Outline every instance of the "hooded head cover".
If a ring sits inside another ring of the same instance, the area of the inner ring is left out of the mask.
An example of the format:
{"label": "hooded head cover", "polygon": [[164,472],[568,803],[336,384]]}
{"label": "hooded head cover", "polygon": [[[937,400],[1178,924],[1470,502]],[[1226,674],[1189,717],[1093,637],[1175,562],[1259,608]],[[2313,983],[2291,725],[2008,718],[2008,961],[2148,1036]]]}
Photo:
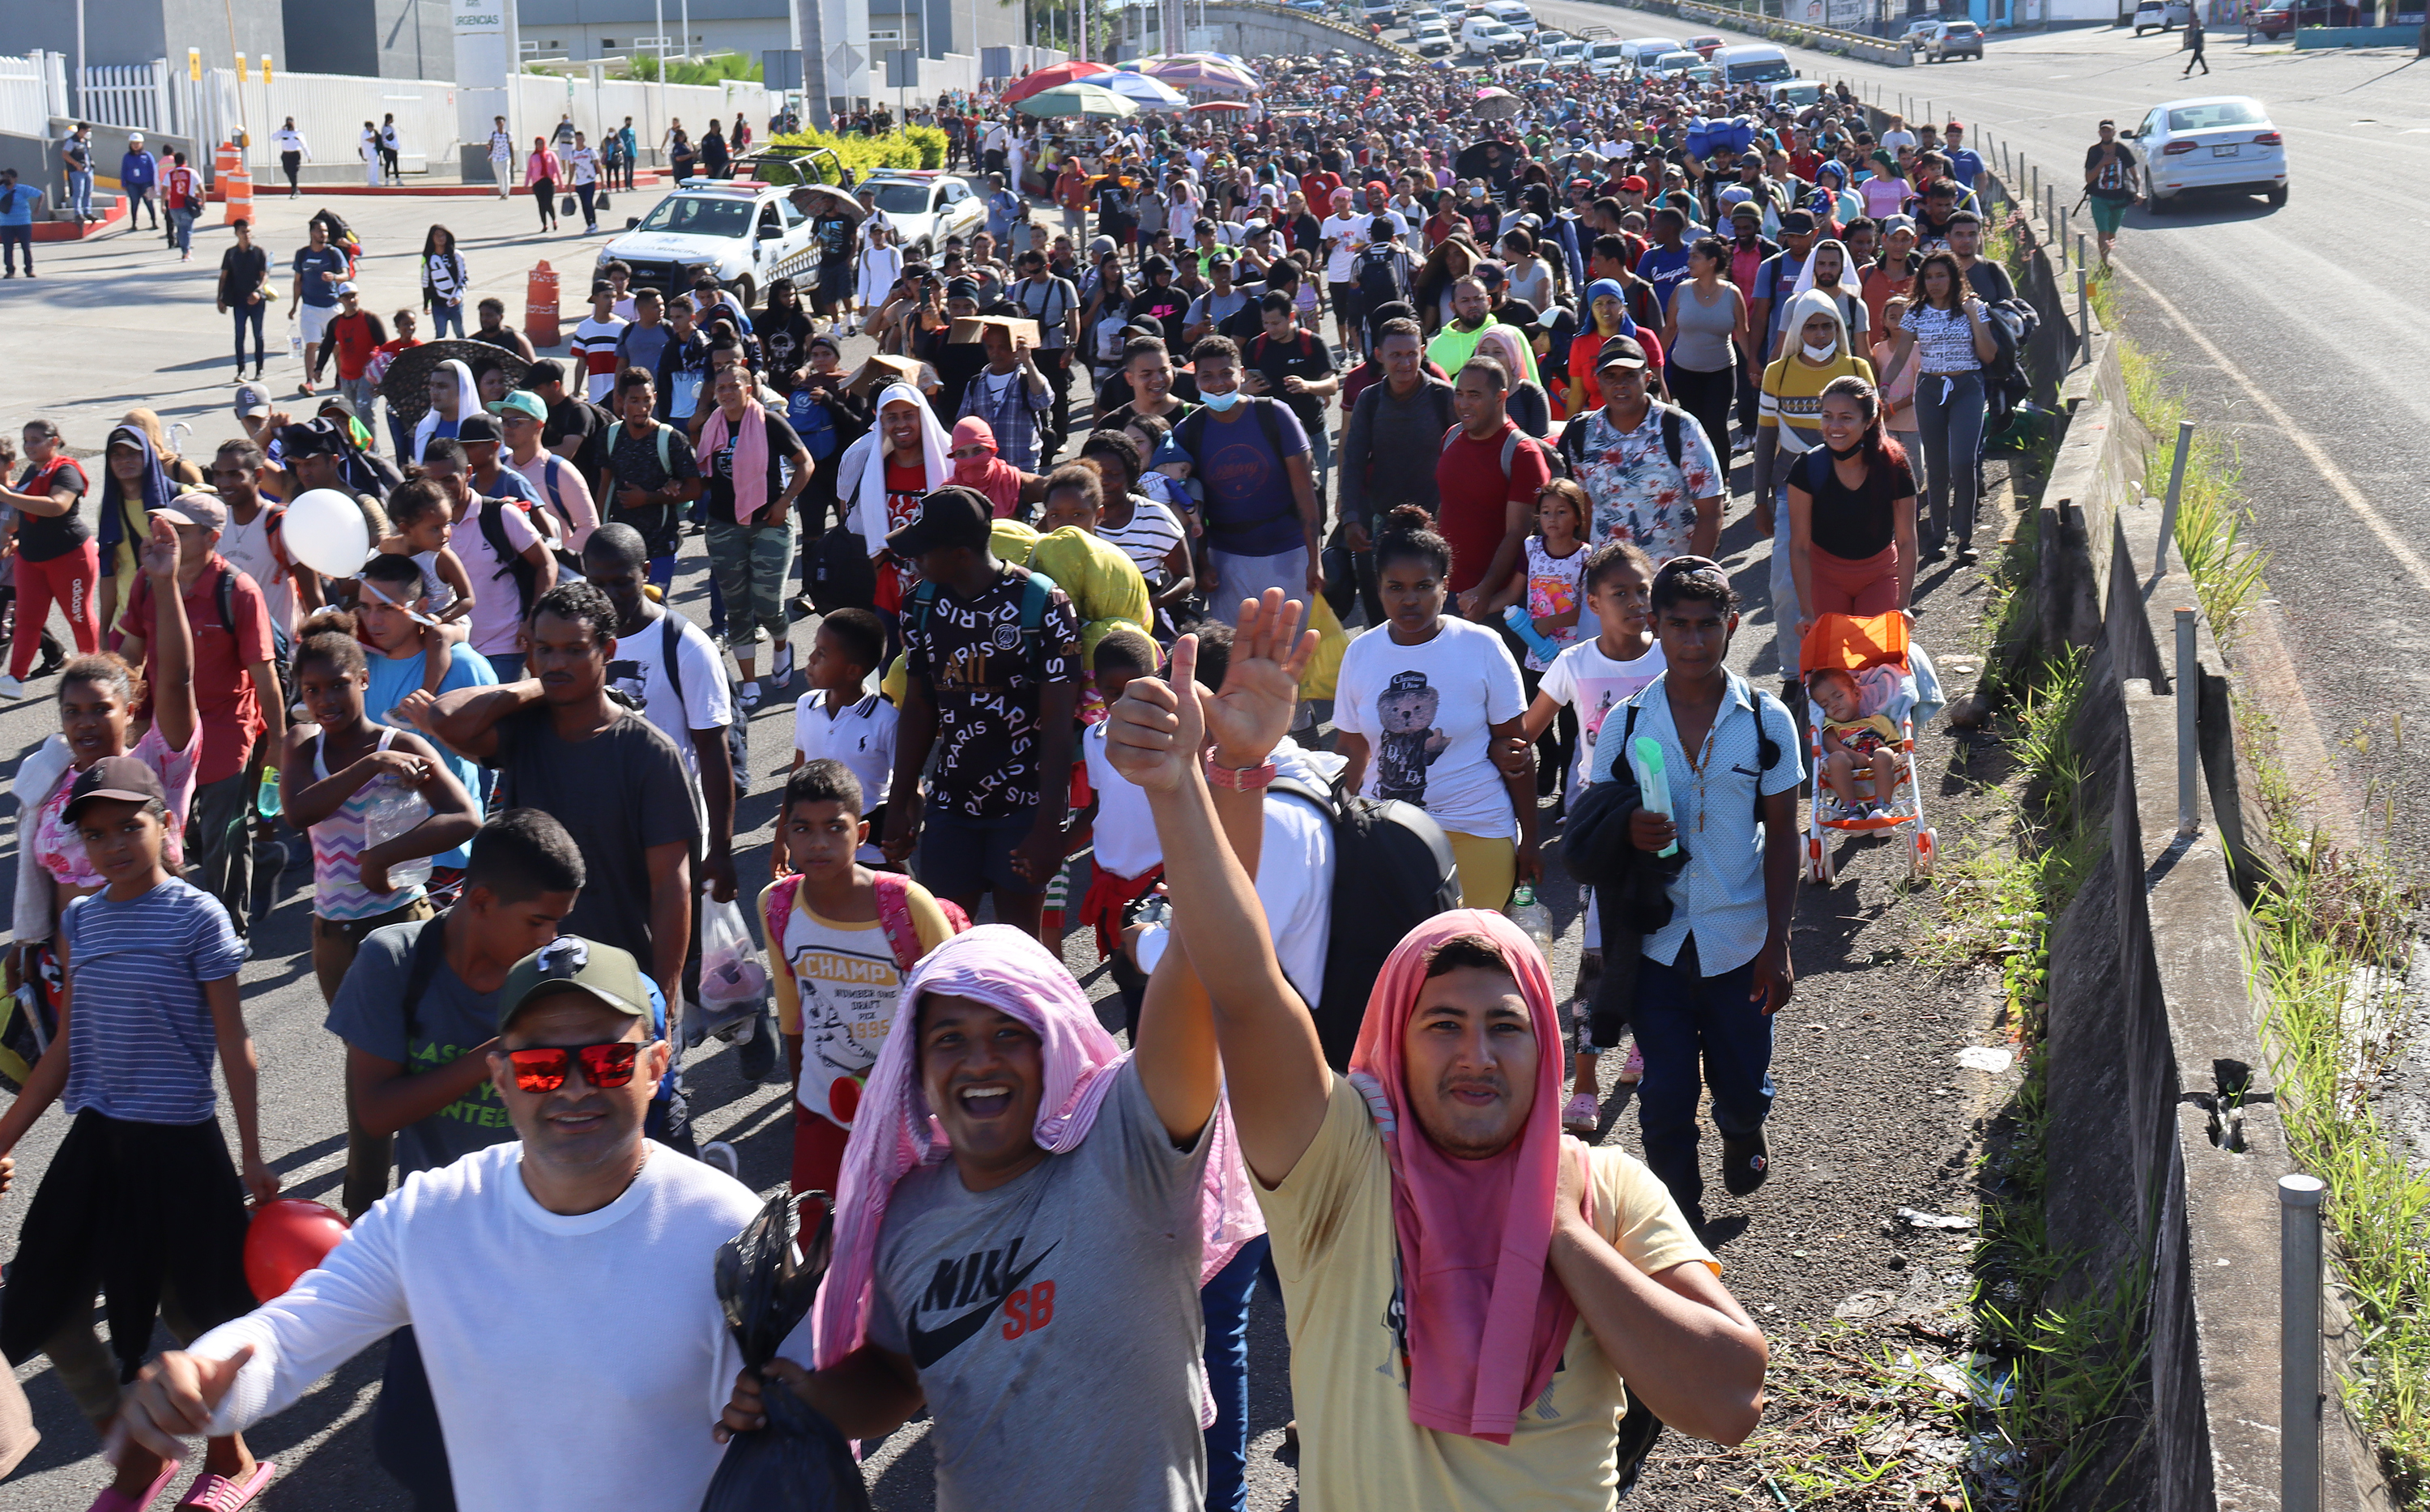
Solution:
{"label": "hooded head cover", "polygon": [[989,455],[980,458],[954,458],[953,481],[978,491],[990,501],[995,518],[1008,518],[1019,511],[1021,471],[1002,460],[991,427],[984,418],[973,415],[957,420],[951,436],[951,447],[956,450],[983,444]]}
{"label": "hooded head cover", "polygon": [[[468,364],[461,359],[448,358],[439,364],[440,370],[452,375],[457,388],[457,419],[459,423],[465,418],[484,413],[485,407]],[[416,425],[412,440],[412,455],[403,461],[419,463],[426,442],[435,436],[441,418],[436,405],[428,407]]]}
{"label": "hooded head cover", "polygon": [[1634,336],[1637,332],[1637,325],[1628,312],[1625,291],[1619,280],[1600,278],[1589,282],[1586,291],[1586,319],[1592,320],[1592,305],[1596,299],[1608,296],[1621,306],[1621,322],[1618,331],[1612,334]]}
{"label": "hooded head cover", "polygon": [[[1836,329],[1834,360],[1854,371],[1854,354],[1845,319],[1838,301],[1822,289],[1808,289],[1791,297],[1783,327],[1786,338],[1782,364],[1800,360],[1806,323],[1817,314],[1828,316]],[[1819,426],[1808,436],[1784,413],[1775,430],[1780,447],[1789,454],[1799,455],[1812,449],[1819,441]]]}
{"label": "hooded head cover", "polygon": [[[107,556],[122,542],[140,542],[148,535],[149,523],[138,524],[137,520],[168,504],[175,491],[158,452],[143,426],[128,424],[114,428],[108,436],[101,469],[101,503],[98,512],[98,549]],[[107,449],[125,444],[138,448],[143,463],[139,481],[133,490],[125,487],[108,465]]]}
{"label": "hooded head cover", "polygon": [[886,478],[888,443],[884,423],[885,408],[899,402],[915,406],[921,428],[924,474],[922,493],[931,492],[952,481],[949,439],[925,398],[910,383],[896,381],[880,391],[875,408],[876,424],[848,449],[840,463],[837,476],[840,494],[848,501],[848,526],[861,538],[873,557],[883,550],[889,529]]}
{"label": "hooded head cover", "polygon": [[[845,1155],[837,1195],[835,1252],[813,1314],[816,1365],[829,1367],[865,1342],[878,1237],[895,1184],[917,1167],[949,1159],[951,1148],[924,1099],[919,1069],[917,1006],[928,993],[974,999],[1013,1017],[1040,1037],[1044,1082],[1032,1138],[1051,1155],[1070,1152],[1086,1138],[1127,1055],[1105,1028],[1069,971],[1028,933],[1005,925],[982,925],[953,937],[921,960],[904,984],[893,1024],[868,1075]],[[1202,1194],[1204,1224],[1201,1285],[1264,1227],[1220,1100]]]}
{"label": "hooded head cover", "polygon": [[[1421,1426],[1506,1444],[1522,1407],[1549,1386],[1577,1312],[1547,1266],[1563,1145],[1559,1121],[1564,1056],[1546,965],[1532,941],[1500,913],[1455,909],[1412,929],[1389,958],[1372,992],[1350,1064],[1350,1078],[1368,1102],[1392,1175],[1392,1206],[1405,1307],[1410,1419]],[[1448,940],[1481,936],[1503,955],[1527,1006],[1539,1049],[1532,1106],[1518,1139],[1484,1161],[1455,1158],[1435,1146],[1409,1112],[1404,1046],[1432,955]]]}
{"label": "hooded head cover", "polygon": [[1792,293],[1793,298],[1817,288],[1815,270],[1824,249],[1838,249],[1839,263],[1839,278],[1836,284],[1822,287],[1853,299],[1862,300],[1862,290],[1856,274],[1855,259],[1843,242],[1836,239],[1826,239],[1815,244],[1801,270]]}

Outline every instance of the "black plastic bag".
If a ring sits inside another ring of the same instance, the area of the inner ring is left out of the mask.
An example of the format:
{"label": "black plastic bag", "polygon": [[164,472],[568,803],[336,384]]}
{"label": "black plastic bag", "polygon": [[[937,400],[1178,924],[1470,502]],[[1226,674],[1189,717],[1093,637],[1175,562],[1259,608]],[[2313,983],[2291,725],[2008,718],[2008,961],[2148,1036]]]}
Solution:
{"label": "black plastic bag", "polygon": [[[824,1193],[777,1194],[744,1229],[719,1249],[714,1276],[721,1304],[745,1364],[756,1370],[767,1363],[810,1308],[831,1255],[832,1223]],[[871,1500],[848,1443],[834,1424],[791,1391],[771,1382],[763,1394],[768,1426],[737,1436],[729,1442],[702,1504],[702,1512],[870,1512]],[[799,1243],[798,1221],[803,1202],[822,1214],[817,1233],[807,1244]]]}

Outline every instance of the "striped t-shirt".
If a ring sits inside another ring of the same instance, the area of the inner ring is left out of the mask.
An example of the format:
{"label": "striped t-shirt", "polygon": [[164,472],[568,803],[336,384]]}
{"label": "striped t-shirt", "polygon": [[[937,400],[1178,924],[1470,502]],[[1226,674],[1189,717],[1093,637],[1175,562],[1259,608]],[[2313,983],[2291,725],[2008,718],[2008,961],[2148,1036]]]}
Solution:
{"label": "striped t-shirt", "polygon": [[65,1103],[71,1112],[92,1110],[122,1122],[193,1125],[215,1117],[215,1029],[201,984],[236,975],[242,961],[241,945],[221,903],[183,881],[172,878],[131,901],[118,902],[100,892],[71,903],[60,921],[72,966],[71,1063]]}

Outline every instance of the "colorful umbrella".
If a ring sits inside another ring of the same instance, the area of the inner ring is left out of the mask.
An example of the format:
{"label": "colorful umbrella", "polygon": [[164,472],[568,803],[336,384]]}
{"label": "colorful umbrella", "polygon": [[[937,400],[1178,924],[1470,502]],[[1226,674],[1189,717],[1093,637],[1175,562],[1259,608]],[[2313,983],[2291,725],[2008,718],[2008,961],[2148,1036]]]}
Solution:
{"label": "colorful umbrella", "polygon": [[1085,79],[1099,79],[1114,72],[1107,65],[1090,60],[1074,60],[1038,70],[1024,76],[1007,89],[1002,97],[1005,104],[1017,103],[1045,91]]}
{"label": "colorful umbrella", "polygon": [[1207,58],[1176,57],[1150,61],[1142,65],[1142,73],[1177,89],[1202,89],[1231,92],[1248,92],[1257,88],[1257,81],[1250,72],[1237,65]]}
{"label": "colorful umbrella", "polygon": [[1473,107],[1473,113],[1482,119],[1503,119],[1515,115],[1523,106],[1519,97],[1507,91],[1497,87],[1490,87],[1479,91]]}
{"label": "colorful umbrella", "polygon": [[1072,82],[1033,93],[1016,103],[1016,109],[1035,117],[1125,118],[1137,114],[1140,108],[1132,101],[1094,83]]}
{"label": "colorful umbrella", "polygon": [[[1213,101],[1191,106],[1191,113],[1223,112],[1235,112],[1247,111],[1253,108],[1249,103],[1241,101]],[[1306,115],[1305,111],[1282,111],[1276,115]]]}
{"label": "colorful umbrella", "polygon": [[1146,109],[1178,110],[1186,108],[1189,102],[1181,92],[1163,81],[1142,74],[1116,72],[1090,83],[1107,89]]}

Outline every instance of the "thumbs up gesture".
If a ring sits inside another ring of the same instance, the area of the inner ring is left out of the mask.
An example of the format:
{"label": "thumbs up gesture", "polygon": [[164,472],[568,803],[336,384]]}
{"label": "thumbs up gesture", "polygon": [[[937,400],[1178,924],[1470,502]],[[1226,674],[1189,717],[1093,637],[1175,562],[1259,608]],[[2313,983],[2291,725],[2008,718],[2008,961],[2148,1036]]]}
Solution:
{"label": "thumbs up gesture", "polygon": [[183,1459],[183,1438],[203,1435],[212,1416],[255,1351],[248,1344],[225,1360],[205,1359],[181,1352],[166,1353],[146,1367],[125,1397],[113,1437],[122,1436],[164,1459]]}

